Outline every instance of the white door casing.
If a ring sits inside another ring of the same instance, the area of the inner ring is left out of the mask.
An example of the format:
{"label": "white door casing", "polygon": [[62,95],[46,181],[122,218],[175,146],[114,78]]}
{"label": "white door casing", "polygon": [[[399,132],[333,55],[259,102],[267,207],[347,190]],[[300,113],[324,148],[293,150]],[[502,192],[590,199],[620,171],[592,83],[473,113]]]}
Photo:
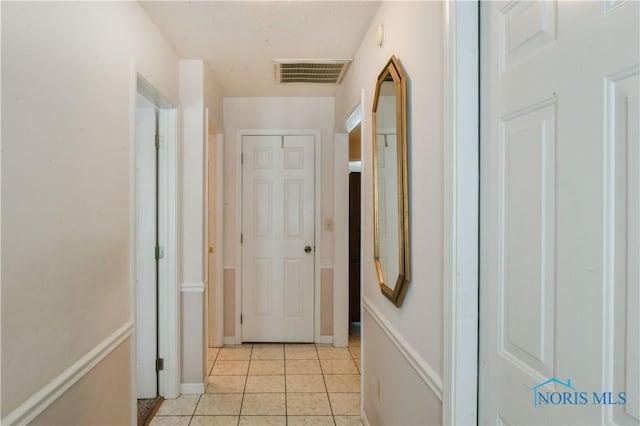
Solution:
{"label": "white door casing", "polygon": [[314,164],[315,138],[311,135],[266,135],[258,136],[244,135],[242,139],[243,158],[242,175],[242,341],[283,342],[314,342],[314,302],[315,298],[314,273],[314,227],[315,219]]}
{"label": "white door casing", "polygon": [[479,162],[479,2],[461,2],[446,0],[443,7],[444,29],[444,153],[443,193],[444,235],[443,241],[444,325],[443,394],[443,425],[464,425],[477,424],[478,316]]}
{"label": "white door casing", "polygon": [[[481,117],[480,350],[479,424],[635,424],[639,423],[638,286],[638,218],[638,92],[639,34],[637,2],[544,2],[482,3],[481,8]],[[566,392],[586,392],[586,402],[547,404],[535,396]],[[627,392],[626,404],[596,404],[592,392],[613,392],[613,401],[621,402],[617,392]]]}
{"label": "white door casing", "polygon": [[[177,252],[178,230],[177,226],[178,208],[177,184],[178,180],[178,109],[146,80],[136,72],[135,63],[131,61],[130,74],[131,81],[130,104],[130,118],[131,122],[130,139],[130,252],[135,255],[130,256],[130,291],[132,320],[136,321],[135,344],[131,344],[130,359],[132,378],[132,420],[136,419],[135,399],[138,395],[138,361],[141,346],[145,362],[153,365],[146,369],[148,382],[153,381],[153,394],[149,391],[147,395],[155,396],[155,300],[147,284],[145,298],[138,297],[139,259],[148,262],[149,247],[151,247],[151,259],[155,258],[153,244],[148,242],[153,236],[150,230],[153,223],[146,219],[142,225],[145,229],[141,231],[138,227],[141,219],[139,212],[146,218],[153,218],[152,193],[142,191],[154,191],[151,178],[154,174],[153,150],[149,151],[154,146],[151,113],[154,108],[158,108],[159,154],[159,163],[158,209],[159,213],[158,232],[159,243],[163,247],[164,255],[159,263],[159,355],[164,361],[164,368],[159,374],[160,394],[166,398],[177,398],[180,394],[179,386],[180,376],[179,361],[180,343],[179,328],[178,265]],[[140,135],[140,112],[138,106],[147,109],[143,131]],[[139,184],[138,178],[141,173],[145,176],[144,186]],[[153,340],[140,343],[138,339],[153,336]],[[142,147],[139,143],[143,139],[147,140]],[[149,263],[145,267],[149,271]]]}
{"label": "white door casing", "polygon": [[207,211],[206,219],[207,251],[207,287],[206,291],[207,297],[207,347],[216,347],[215,343],[221,339],[217,336],[218,330],[218,318],[216,317],[217,305],[217,293],[216,288],[218,285],[217,280],[219,265],[216,263],[217,259],[217,253],[216,251],[220,249],[217,245],[217,234],[221,231],[216,226],[217,200],[217,172],[216,168],[217,158],[217,139],[207,124],[206,159],[206,166],[205,170],[206,178],[205,192],[207,195],[206,201]]}

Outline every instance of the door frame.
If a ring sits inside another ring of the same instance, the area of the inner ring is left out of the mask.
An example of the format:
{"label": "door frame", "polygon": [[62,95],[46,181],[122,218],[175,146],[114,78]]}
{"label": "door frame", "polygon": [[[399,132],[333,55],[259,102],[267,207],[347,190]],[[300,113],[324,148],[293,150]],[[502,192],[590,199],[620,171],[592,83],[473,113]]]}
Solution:
{"label": "door frame", "polygon": [[[180,325],[179,312],[177,252],[178,183],[178,146],[179,108],[161,93],[138,72],[135,61],[130,61],[129,118],[130,122],[129,139],[129,282],[130,317],[135,324],[136,318],[136,224],[137,204],[136,181],[136,120],[137,94],[141,93],[154,102],[166,116],[163,130],[166,135],[164,147],[165,151],[162,166],[166,171],[159,190],[164,201],[160,206],[164,219],[161,224],[161,234],[165,236],[166,243],[164,261],[160,265],[161,278],[160,283],[161,290],[165,297],[159,302],[160,353],[164,360],[164,369],[160,374],[160,393],[167,398],[175,398],[179,397],[180,371],[179,364],[180,338],[179,329]],[[136,338],[135,329],[131,339],[130,360],[132,411],[131,415],[134,425],[137,417],[137,369]]]}
{"label": "door frame", "polygon": [[[349,213],[347,208],[349,199],[349,146],[348,135],[357,125],[361,124],[361,134],[365,134],[365,124],[363,118],[363,114],[365,103],[365,92],[362,88],[360,92],[360,99],[345,122],[345,133],[336,133],[334,143],[334,221],[335,225],[334,246],[334,292],[333,296],[334,310],[334,346],[348,346],[349,332],[348,326],[349,322],[349,273],[348,250],[349,240],[348,233]],[[361,340],[364,336],[363,329],[364,325],[361,321]],[[365,209],[361,207],[361,219],[364,219]],[[361,318],[363,318],[362,303],[362,298],[360,302]],[[361,142],[361,159],[363,158],[363,145]],[[364,262],[361,262],[361,277],[363,268]],[[364,166],[361,160],[360,172]],[[361,296],[363,295],[361,278]],[[360,244],[362,247],[362,235]]]}
{"label": "door frame", "polygon": [[478,303],[479,283],[478,245],[479,241],[479,113],[479,36],[479,2],[460,2],[446,0],[444,4],[444,158],[444,234],[443,243],[444,265],[444,371],[443,394],[443,425],[468,424],[477,424],[478,404],[478,329],[479,307]]}
{"label": "door frame", "polygon": [[[215,347],[221,347],[224,343],[224,315],[223,311],[224,307],[224,270],[223,257],[224,249],[223,235],[224,231],[223,194],[223,151],[224,135],[220,133],[213,133],[213,143],[207,135],[205,158],[209,159],[211,145],[213,144],[214,156],[214,163],[205,168],[206,194],[205,204],[209,209],[211,201],[210,196],[209,177],[213,169],[214,179],[215,210],[213,214],[213,223],[209,223],[209,217],[207,213],[207,246],[212,243],[208,238],[209,227],[213,225],[215,229],[215,235],[213,243],[214,250],[214,265],[215,272],[213,286],[208,281],[208,252],[207,256],[207,281],[206,290],[214,292],[214,309],[211,313],[208,300],[206,317],[207,329],[207,346],[207,351],[211,344]],[[213,318],[215,328],[213,342],[209,340],[209,324]]]}
{"label": "door frame", "polygon": [[[366,109],[365,89],[360,90],[360,101],[350,114],[345,123],[345,141],[340,149],[339,140],[336,138],[335,157],[335,209],[336,223],[340,222],[344,223],[344,236],[336,235],[334,253],[342,253],[345,260],[338,263],[337,256],[335,263],[341,267],[336,269],[336,275],[346,283],[338,293],[337,288],[334,282],[334,300],[349,300],[349,266],[348,261],[349,239],[348,235],[349,221],[349,209],[338,208],[339,205],[348,205],[349,197],[349,176],[351,169],[349,158],[349,134],[356,126],[361,125],[360,164],[358,171],[362,174],[364,170],[364,144],[361,137],[369,130],[366,126],[363,113]],[[364,285],[363,281],[365,264],[361,257],[360,268],[360,299],[359,303],[361,323],[360,334],[360,345],[363,349],[365,344],[364,302],[363,304]],[[335,312],[333,317],[340,321],[349,323],[349,309],[348,304],[339,312]],[[360,380],[360,419],[366,419],[364,411],[364,380]],[[360,350],[360,373],[363,378],[366,372],[366,366],[364,362],[364,351]],[[360,223],[364,223],[366,212],[364,205],[364,197],[361,196]],[[362,251],[365,235],[361,232],[360,245]],[[348,345],[348,331],[345,341]],[[334,280],[339,283],[339,278]]]}
{"label": "door frame", "polygon": [[[209,133],[210,125],[214,123],[210,116],[210,111],[208,106],[205,110],[205,152],[204,156],[206,163],[204,170],[204,206],[206,206],[206,217],[204,226],[206,259],[203,264],[205,268],[205,283],[204,288],[205,302],[205,312],[206,358],[208,363],[208,347],[222,347],[224,343],[223,310],[224,306],[223,299],[224,286],[223,281],[223,239],[222,234],[224,229],[223,214],[223,143],[224,139],[222,133],[216,133],[213,127],[214,133]],[[214,248],[212,264],[209,263],[209,257],[208,248],[211,244]],[[214,276],[213,283],[209,279],[209,270],[213,264]],[[210,340],[210,331],[211,321],[214,326],[214,340]],[[209,232],[212,227],[214,231],[214,241],[209,241]],[[213,173],[214,179],[214,188],[209,187],[210,177]],[[210,307],[209,299],[213,294],[214,302]],[[213,151],[214,163],[209,162],[210,156]],[[210,208],[212,201],[215,208],[212,212]],[[213,201],[210,196],[212,189],[214,194]]]}
{"label": "door frame", "polygon": [[242,217],[243,209],[242,196],[243,192],[242,175],[242,148],[244,136],[267,136],[280,135],[284,136],[307,135],[314,136],[314,243],[315,247],[314,254],[314,342],[319,343],[333,343],[320,334],[320,299],[321,275],[320,254],[322,247],[321,204],[321,131],[317,129],[239,129],[236,133],[236,146],[235,159],[237,164],[235,189],[236,197],[236,227],[235,231],[236,251],[235,290],[235,338],[225,338],[227,344],[231,340],[236,344],[242,344],[242,326],[240,322],[240,316],[242,312],[242,274],[243,270],[242,259],[242,245],[240,241],[242,230]]}

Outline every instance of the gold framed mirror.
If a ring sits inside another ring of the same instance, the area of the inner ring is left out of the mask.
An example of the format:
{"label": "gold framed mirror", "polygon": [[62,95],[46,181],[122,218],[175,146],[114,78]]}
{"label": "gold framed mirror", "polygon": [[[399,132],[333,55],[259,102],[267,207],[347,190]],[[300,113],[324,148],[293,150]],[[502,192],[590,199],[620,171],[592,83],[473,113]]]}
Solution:
{"label": "gold framed mirror", "polygon": [[398,307],[402,304],[410,279],[409,220],[407,141],[407,87],[406,74],[397,58],[393,55],[378,77],[374,96],[372,112],[373,118],[374,234],[374,260],[382,293]]}

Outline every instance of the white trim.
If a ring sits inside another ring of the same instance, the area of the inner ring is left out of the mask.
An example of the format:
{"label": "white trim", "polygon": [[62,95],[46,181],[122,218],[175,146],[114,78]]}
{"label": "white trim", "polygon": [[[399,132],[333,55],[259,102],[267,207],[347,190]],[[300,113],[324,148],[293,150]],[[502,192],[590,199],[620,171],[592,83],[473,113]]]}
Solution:
{"label": "white trim", "polygon": [[478,39],[478,2],[458,2],[446,0],[444,10],[444,49],[445,53],[444,86],[445,147],[444,158],[444,237],[443,242],[444,264],[444,383],[442,394],[443,408],[443,425],[477,424],[477,381],[478,373],[477,354],[478,332],[478,219],[479,182],[478,137],[478,66],[479,62]]}
{"label": "white trim", "polygon": [[349,133],[362,122],[362,112],[363,104],[361,101],[354,109],[346,121],[345,126],[346,132]]}
{"label": "white trim", "polygon": [[[209,197],[210,191],[209,184],[210,160],[210,146],[213,138],[210,138],[209,108],[205,106],[204,145],[204,162],[203,172],[204,176],[203,205],[203,235],[204,245],[202,253],[203,255],[203,274],[204,286],[203,291],[204,321],[204,343],[205,353],[208,353],[208,349],[210,345],[209,340],[210,309],[209,308],[209,256],[208,247],[212,244],[209,240],[210,201]],[[215,263],[215,256],[212,261]],[[215,266],[211,269],[215,270]],[[208,360],[208,356],[204,358]]]}
{"label": "white trim", "polygon": [[[134,253],[136,253],[136,235],[137,231],[136,224],[137,211],[136,186],[136,122],[137,100],[137,75],[136,71],[135,60],[131,58],[130,63],[129,114],[129,217],[129,234],[129,288],[130,320],[133,324],[136,320],[136,291],[137,259]],[[129,366],[130,370],[131,394],[131,425],[137,424],[137,340],[134,332],[131,337]]]}
{"label": "white trim", "polygon": [[348,346],[349,322],[349,255],[348,251],[349,243],[349,175],[348,170],[349,142],[348,133],[337,133],[334,137],[334,249],[333,296],[333,323],[334,345],[340,347]]}
{"label": "white trim", "polygon": [[[2,177],[2,142],[0,136],[0,188],[2,188],[1,182],[2,180],[1,175]],[[0,271],[2,270],[1,266],[2,262],[2,257],[1,253],[2,249],[2,244],[0,244]],[[135,420],[133,408],[132,406],[131,420],[133,425]],[[0,223],[2,223],[1,217],[2,215],[1,201],[2,197],[0,195]],[[130,94],[130,103],[129,101],[130,110],[131,112],[132,98]],[[2,22],[2,11],[0,6],[0,22]],[[0,54],[0,71],[2,68],[2,60]],[[0,80],[0,93],[2,93],[2,88],[1,77]],[[130,124],[130,138],[132,133],[131,126],[131,121]],[[0,105],[0,119],[2,116],[1,111],[2,107]],[[1,225],[0,228],[0,241],[2,241],[1,234]],[[131,177],[130,180],[130,195],[131,197]],[[1,336],[1,326],[0,329],[0,342],[2,341]],[[2,288],[1,277],[0,279],[0,289]],[[0,32],[0,46],[2,37]],[[134,353],[132,359],[135,359],[135,353]],[[136,390],[133,387],[134,385],[132,384],[132,390]],[[1,371],[0,373],[0,384],[1,382]],[[1,403],[0,401],[0,414],[1,412]],[[0,130],[1,128],[1,122],[0,124]],[[1,136],[1,129],[0,134]]]}
{"label": "white trim", "polygon": [[364,426],[370,426],[371,424],[367,417],[365,412],[364,411],[364,407],[362,407],[361,412],[361,419],[362,421]]}
{"label": "white trim", "polygon": [[324,263],[320,265],[320,269],[334,269],[334,264]]}
{"label": "white trim", "polygon": [[221,132],[216,135],[215,158],[215,164],[216,206],[215,219],[215,280],[214,284],[215,294],[215,321],[214,346],[218,347],[222,346],[224,337],[224,270],[227,266],[219,267],[224,263],[223,259],[224,255],[224,201],[223,196],[224,186],[224,136]]}
{"label": "white trim", "polygon": [[223,269],[227,269],[234,270],[236,269],[235,264],[236,263],[225,264],[227,263],[223,264]]}
{"label": "white trim", "polygon": [[194,282],[190,283],[182,283],[180,287],[180,292],[185,293],[202,293],[205,291],[206,283]]}
{"label": "white trim", "polygon": [[441,378],[425,359],[421,357],[413,347],[404,339],[396,328],[384,318],[375,306],[363,294],[362,299],[362,304],[366,312],[370,314],[373,319],[387,336],[391,342],[403,356],[418,375],[428,386],[439,400],[443,401],[443,387]]}
{"label": "white trim", "polygon": [[129,321],[96,346],[63,372],[30,397],[0,421],[4,425],[17,425],[27,424],[34,419],[117,348],[127,339],[131,337],[133,333],[134,323]]}
{"label": "white trim", "polygon": [[205,393],[205,384],[203,383],[182,383],[181,386],[181,394],[184,395],[200,395]]}
{"label": "white trim", "polygon": [[315,343],[320,344],[333,344],[334,342],[334,337],[329,335],[329,336],[320,335],[315,341]]}
{"label": "white trim", "polygon": [[362,161],[349,161],[348,164],[349,169],[349,173],[357,172],[361,172],[362,170]]}
{"label": "white trim", "polygon": [[310,135],[314,136],[314,181],[315,203],[314,234],[315,238],[314,263],[314,286],[315,290],[314,309],[314,341],[318,341],[320,337],[320,288],[321,278],[320,271],[320,254],[322,246],[321,189],[321,169],[322,165],[321,158],[321,131],[317,129],[239,129],[236,133],[236,233],[236,260],[235,279],[235,303],[236,307],[235,330],[235,344],[242,344],[242,330],[240,322],[240,315],[242,311],[242,246],[239,242],[242,230],[242,170],[241,161],[243,136],[270,135]]}

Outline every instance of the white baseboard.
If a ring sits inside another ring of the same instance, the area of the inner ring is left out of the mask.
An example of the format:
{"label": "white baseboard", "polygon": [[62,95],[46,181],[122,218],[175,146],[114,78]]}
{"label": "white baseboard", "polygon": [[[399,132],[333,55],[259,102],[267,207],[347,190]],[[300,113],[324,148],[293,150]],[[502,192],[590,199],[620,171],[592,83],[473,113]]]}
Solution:
{"label": "white baseboard", "polygon": [[182,383],[181,386],[181,394],[186,395],[197,395],[204,394],[205,392],[205,384],[203,383]]}
{"label": "white baseboard", "polygon": [[3,425],[21,425],[29,423],[40,414],[105,358],[122,343],[132,335],[134,323],[130,321],[117,330],[46,385],[6,416],[0,422]]}
{"label": "white baseboard", "polygon": [[362,421],[364,426],[370,426],[371,424],[368,419],[364,410],[362,410],[361,419]]}
{"label": "white baseboard", "polygon": [[408,343],[388,320],[384,318],[375,306],[369,302],[368,297],[362,296],[362,304],[365,311],[370,314],[373,319],[384,332],[392,343],[404,357],[418,375],[427,385],[441,402],[443,399],[443,384],[442,379],[423,357],[421,357],[413,347]]}
{"label": "white baseboard", "polygon": [[333,344],[333,336],[320,336],[316,339],[315,343],[322,344]]}

